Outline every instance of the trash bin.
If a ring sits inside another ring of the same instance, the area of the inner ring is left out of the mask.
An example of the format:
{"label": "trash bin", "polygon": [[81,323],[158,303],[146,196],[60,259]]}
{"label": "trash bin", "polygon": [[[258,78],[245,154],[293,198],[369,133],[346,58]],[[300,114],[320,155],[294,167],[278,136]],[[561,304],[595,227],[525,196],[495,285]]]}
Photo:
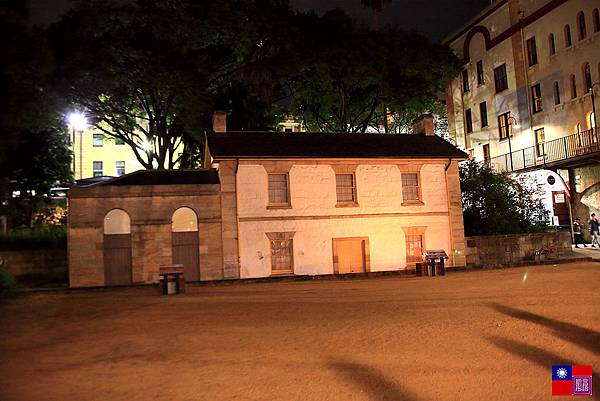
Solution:
{"label": "trash bin", "polygon": [[448,258],[446,252],[442,249],[438,250],[427,250],[424,254],[424,259],[427,261],[428,273],[429,276],[434,276],[438,275],[445,276],[445,269],[444,260]]}
{"label": "trash bin", "polygon": [[416,275],[420,277],[421,276],[427,276],[428,274],[428,266],[426,262],[417,262],[416,265]]}
{"label": "trash bin", "polygon": [[163,295],[173,295],[183,293],[185,290],[183,275],[183,265],[179,264],[173,264],[171,265],[164,265],[160,266],[159,272],[161,285],[161,291]]}

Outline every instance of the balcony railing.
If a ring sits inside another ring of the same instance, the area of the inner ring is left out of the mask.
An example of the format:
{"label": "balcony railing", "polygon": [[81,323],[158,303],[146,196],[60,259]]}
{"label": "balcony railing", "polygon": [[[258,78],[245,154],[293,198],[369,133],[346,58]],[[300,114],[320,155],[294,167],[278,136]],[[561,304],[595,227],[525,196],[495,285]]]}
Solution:
{"label": "balcony railing", "polygon": [[515,151],[489,159],[489,165],[497,171],[504,172],[517,172],[523,170],[534,170],[537,168],[544,168],[546,165],[582,156],[596,152],[600,152],[600,138],[598,128],[585,131],[539,144],[539,145]]}

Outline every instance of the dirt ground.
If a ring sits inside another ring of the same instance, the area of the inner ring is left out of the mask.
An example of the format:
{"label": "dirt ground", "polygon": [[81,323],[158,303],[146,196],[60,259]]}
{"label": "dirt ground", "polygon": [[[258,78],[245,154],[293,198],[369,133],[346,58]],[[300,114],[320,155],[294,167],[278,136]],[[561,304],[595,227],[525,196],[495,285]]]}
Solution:
{"label": "dirt ground", "polygon": [[[405,278],[389,277],[333,281],[261,283],[195,287],[185,296],[161,297],[151,288],[26,295],[0,303],[0,400],[316,400],[511,400],[551,400],[551,364],[587,364],[600,373],[600,262],[486,271],[459,272],[436,278]],[[594,374],[595,392],[593,399],[600,400],[600,375]]]}

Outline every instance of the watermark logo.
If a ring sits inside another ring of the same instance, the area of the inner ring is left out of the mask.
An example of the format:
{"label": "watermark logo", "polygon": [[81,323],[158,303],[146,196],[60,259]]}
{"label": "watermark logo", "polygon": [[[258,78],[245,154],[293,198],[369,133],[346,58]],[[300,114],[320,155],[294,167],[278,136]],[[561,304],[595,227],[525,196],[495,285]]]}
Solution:
{"label": "watermark logo", "polygon": [[552,365],[552,394],[553,396],[592,395],[592,367],[585,365]]}

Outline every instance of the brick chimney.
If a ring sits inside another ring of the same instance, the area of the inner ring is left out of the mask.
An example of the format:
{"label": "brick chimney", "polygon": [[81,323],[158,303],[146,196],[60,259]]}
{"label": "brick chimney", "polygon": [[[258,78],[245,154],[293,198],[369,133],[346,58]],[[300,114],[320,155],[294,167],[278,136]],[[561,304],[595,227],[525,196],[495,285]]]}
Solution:
{"label": "brick chimney", "polygon": [[434,136],[434,118],[432,114],[423,114],[423,115],[414,120],[412,126],[413,134],[423,134],[429,136]]}
{"label": "brick chimney", "polygon": [[227,132],[227,124],[226,119],[227,115],[225,111],[214,111],[212,120],[213,126],[213,130],[214,132],[223,133]]}

